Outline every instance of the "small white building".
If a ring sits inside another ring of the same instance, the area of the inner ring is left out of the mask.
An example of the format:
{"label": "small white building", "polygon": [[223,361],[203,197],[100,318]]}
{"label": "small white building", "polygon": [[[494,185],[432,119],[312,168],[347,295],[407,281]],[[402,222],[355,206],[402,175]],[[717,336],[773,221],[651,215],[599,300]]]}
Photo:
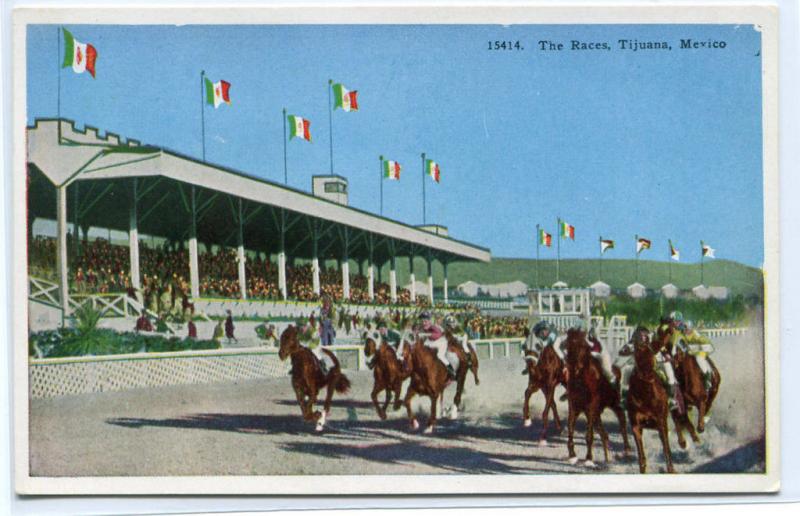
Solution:
{"label": "small white building", "polygon": [[675,285],[671,283],[669,283],[661,287],[661,293],[665,298],[672,299],[677,297],[680,293],[680,289]]}
{"label": "small white building", "polygon": [[701,284],[693,288],[692,287],[692,291],[693,295],[699,299],[704,300],[708,299],[711,295],[709,290],[706,286]]}
{"label": "small white building", "polygon": [[638,282],[635,282],[627,287],[627,292],[632,298],[637,299],[646,297],[647,294],[645,286]]}
{"label": "small white building", "polygon": [[411,283],[407,284],[404,288],[410,292],[414,291],[416,295],[429,296],[428,284],[424,282],[418,280],[412,285]]}
{"label": "small white building", "polygon": [[607,284],[601,281],[597,281],[588,287],[594,291],[594,296],[600,298],[608,298],[611,294],[611,287]]}
{"label": "small white building", "polygon": [[562,281],[558,281],[552,285],[552,288],[557,289],[564,289],[568,288],[568,284],[566,282]]}
{"label": "small white building", "polygon": [[708,292],[709,290],[710,297],[715,298],[713,299],[723,300],[727,299],[729,295],[729,291],[727,287],[715,286],[711,286],[713,287],[708,287]]}

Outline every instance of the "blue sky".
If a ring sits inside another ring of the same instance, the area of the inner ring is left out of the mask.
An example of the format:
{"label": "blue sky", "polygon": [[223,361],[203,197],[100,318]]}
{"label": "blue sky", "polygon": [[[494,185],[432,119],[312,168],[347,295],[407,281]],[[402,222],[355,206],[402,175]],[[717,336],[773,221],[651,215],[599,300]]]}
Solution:
{"label": "blue sky", "polygon": [[[92,43],[98,50],[97,78],[61,70],[61,116],[200,158],[200,72],[230,82],[232,105],[206,109],[206,160],[278,182],[283,182],[282,108],[311,120],[312,143],[295,140],[288,143],[289,185],[309,191],[312,175],[329,172],[328,78],[358,91],[360,112],[333,114],[334,171],[350,179],[350,205],[376,213],[379,208],[379,154],[403,165],[401,181],[384,183],[384,215],[412,224],[422,223],[421,151],[441,164],[442,183],[426,183],[428,221],[448,226],[453,237],[489,247],[495,257],[535,257],[535,224],[555,233],[557,215],[576,226],[576,240],[562,243],[563,258],[598,257],[600,235],[618,242],[605,258],[633,258],[635,233],[654,241],[641,258],[667,260],[670,237],[686,262],[699,261],[701,238],[717,250],[716,256],[758,266],[763,263],[763,244],[760,34],[750,26],[717,25],[489,26],[73,26],[67,27],[79,41]],[[58,28],[42,25],[28,27],[28,121],[57,115]],[[546,39],[569,44],[570,40],[610,42],[610,51],[539,51],[537,41]],[[622,51],[618,39],[668,41],[672,51]],[[723,50],[679,50],[681,38],[725,40]],[[523,51],[487,51],[489,40],[520,40]],[[555,249],[541,249],[541,258],[555,257]]]}

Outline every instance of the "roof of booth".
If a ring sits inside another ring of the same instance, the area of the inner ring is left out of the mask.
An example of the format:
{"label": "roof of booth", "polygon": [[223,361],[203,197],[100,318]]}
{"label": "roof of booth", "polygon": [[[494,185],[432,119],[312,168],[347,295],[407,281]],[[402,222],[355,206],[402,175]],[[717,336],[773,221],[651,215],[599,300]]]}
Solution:
{"label": "roof of booth", "polygon": [[320,258],[341,257],[347,240],[349,257],[366,259],[371,240],[375,261],[411,253],[448,261],[473,260],[489,262],[491,258],[489,249],[431,233],[401,222],[329,201],[306,192],[217,165],[206,163],[172,151],[130,140],[124,142],[114,134],[99,135],[97,130],[87,125],[84,130],[76,129],[72,120],[38,119],[28,130],[29,206],[34,217],[56,218],[55,185],[68,184],[68,219],[73,222],[77,197],[79,224],[123,230],[128,230],[130,200],[133,190],[133,178],[137,179],[139,232],[177,239],[186,239],[191,225],[191,191],[194,186],[198,218],[198,240],[216,244],[236,245],[240,199],[245,247],[270,252],[277,251],[281,214],[286,215],[286,249],[290,256],[311,257],[313,250],[312,229],[316,223]]}

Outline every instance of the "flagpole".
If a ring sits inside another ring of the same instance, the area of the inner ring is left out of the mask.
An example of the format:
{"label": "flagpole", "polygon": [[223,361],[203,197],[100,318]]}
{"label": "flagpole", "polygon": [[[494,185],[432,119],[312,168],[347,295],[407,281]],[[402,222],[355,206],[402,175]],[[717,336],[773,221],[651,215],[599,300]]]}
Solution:
{"label": "flagpole", "polygon": [[331,91],[333,82],[332,79],[329,79],[328,86],[328,100],[329,122],[329,132],[330,154],[330,172],[333,176],[333,141],[332,122],[332,118],[333,108],[331,98]]}
{"label": "flagpole", "polygon": [[556,275],[556,282],[560,282],[560,252],[561,230],[561,221],[560,217],[557,217],[557,252]]}
{"label": "flagpole", "polygon": [[422,184],[423,216],[423,225],[426,224],[426,197],[425,174],[425,161],[426,155],[424,152],[421,154],[422,162]]}
{"label": "flagpole", "polygon": [[603,247],[602,243],[603,243],[602,235],[599,236],[600,250],[599,271],[599,280],[602,281],[603,271]]}
{"label": "flagpole", "polygon": [[669,247],[668,266],[669,264],[668,271],[668,283],[672,284],[672,265],[673,257],[672,259],[673,250],[673,246],[670,239],[669,243]]}
{"label": "flagpole", "polygon": [[383,180],[384,182],[383,173],[383,157],[381,154],[379,157],[380,165],[379,170],[380,192],[380,215],[383,216]]}
{"label": "flagpole", "polygon": [[536,226],[536,243],[537,241],[536,250],[536,288],[540,288],[540,273],[539,269],[540,249],[541,239],[540,226],[538,223]]}
{"label": "flagpole", "polygon": [[57,119],[58,121],[57,126],[58,144],[61,145],[61,124],[60,115],[61,101],[60,97],[61,89],[61,68],[62,62],[61,49],[62,27],[58,25],[57,32],[57,47],[58,45],[57,58],[58,63],[57,66]]}
{"label": "flagpole", "polygon": [[701,245],[701,280],[700,284],[704,286],[704,251],[703,247],[704,243],[701,239],[700,243]]}
{"label": "flagpole", "polygon": [[202,146],[202,158],[205,163],[206,157],[205,134],[204,111],[205,113],[204,91],[205,87],[204,82],[205,74],[204,70],[201,70],[200,82],[201,90],[201,124]]}
{"label": "flagpole", "polygon": [[636,254],[636,281],[638,284],[639,280],[639,238],[637,233],[635,236],[635,240],[636,248],[635,246]]}
{"label": "flagpole", "polygon": [[287,143],[286,124],[287,112],[284,107],[282,111],[283,125],[283,134],[284,174],[284,183],[288,185],[288,177],[287,154]]}

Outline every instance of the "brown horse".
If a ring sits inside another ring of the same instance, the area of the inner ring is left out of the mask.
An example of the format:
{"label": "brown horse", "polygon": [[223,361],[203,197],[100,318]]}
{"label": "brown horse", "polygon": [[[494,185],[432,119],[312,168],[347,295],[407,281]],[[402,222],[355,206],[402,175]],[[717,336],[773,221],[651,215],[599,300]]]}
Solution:
{"label": "brown horse", "polygon": [[[386,411],[394,393],[394,399],[393,410],[398,410],[402,403],[401,393],[402,383],[411,375],[411,368],[404,365],[410,362],[408,346],[404,346],[403,359],[399,359],[395,352],[383,339],[378,330],[367,330],[363,336],[365,343],[364,352],[367,357],[375,356],[373,363],[373,370],[374,384],[371,396],[373,403],[380,418],[384,421],[387,416]],[[382,407],[378,400],[378,394],[385,390],[385,400]]]}
{"label": "brown horse", "polygon": [[454,397],[451,415],[455,419],[457,416],[458,408],[461,404],[466,378],[469,372],[472,372],[476,386],[480,384],[478,376],[478,370],[479,364],[477,354],[473,346],[468,344],[469,353],[465,352],[461,343],[451,332],[447,331],[445,334],[447,338],[449,351],[454,353],[458,356],[459,362],[459,366],[456,372],[456,393]]}
{"label": "brown horse", "polygon": [[[703,433],[705,426],[705,416],[709,412],[718,392],[721,379],[720,373],[711,359],[707,358],[712,371],[712,377],[711,388],[706,392],[702,373],[694,357],[678,347],[673,352],[672,361],[679,387],[686,410],[682,413],[673,412],[673,417],[680,446],[685,449],[686,443],[683,437],[683,429],[688,430],[694,442],[699,442],[698,433]],[[657,333],[657,339],[663,344],[669,343],[677,330],[673,324],[662,324]],[[696,408],[698,413],[696,429],[689,418],[688,410],[692,405]]]}
{"label": "brown horse", "polygon": [[451,382],[446,368],[437,357],[435,351],[425,345],[423,338],[418,338],[411,350],[411,359],[412,365],[411,382],[406,392],[404,403],[406,407],[409,421],[413,429],[418,429],[419,425],[411,406],[412,399],[418,394],[429,397],[431,404],[429,420],[424,433],[432,433],[436,421],[438,410],[437,403],[441,403],[445,389]]}
{"label": "brown horse", "polygon": [[668,473],[674,473],[668,435],[668,421],[669,407],[667,391],[655,372],[655,358],[650,339],[650,333],[645,327],[637,327],[631,339],[634,347],[634,354],[635,366],[629,382],[626,404],[633,435],[637,448],[640,473],[646,473],[646,456],[642,436],[643,429],[656,429],[661,440]]}
{"label": "brown horse", "polygon": [[[600,365],[591,355],[586,340],[586,333],[578,329],[570,329],[567,333],[566,345],[567,349],[566,365],[567,369],[567,389],[569,413],[568,418],[568,442],[569,462],[574,465],[578,461],[574,447],[574,431],[577,418],[582,414],[586,415],[587,423],[586,430],[587,452],[585,462],[586,467],[594,467],[593,456],[593,433],[596,428],[601,435],[605,461],[609,461],[608,446],[608,435],[602,423],[601,416],[604,409],[609,408],[614,412],[618,419],[623,438],[626,456],[630,449],[627,433],[627,425],[624,412],[621,407],[619,393],[604,376]],[[619,378],[619,369],[614,372]]]}
{"label": "brown horse", "polygon": [[546,347],[539,354],[529,350],[525,352],[525,356],[533,357],[537,360],[526,360],[528,378],[528,386],[525,392],[525,398],[523,409],[524,426],[529,427],[532,423],[530,412],[530,397],[540,389],[545,396],[545,406],[542,416],[542,429],[539,444],[544,446],[547,441],[548,415],[552,410],[554,423],[558,434],[563,430],[558,414],[554,395],[556,387],[560,384],[564,385],[563,368],[563,363],[551,345]]}
{"label": "brown horse", "polygon": [[[291,356],[292,370],[292,384],[305,421],[316,422],[316,431],[322,431],[329,413],[334,390],[341,394],[348,393],[350,386],[350,380],[342,373],[338,359],[330,350],[322,349],[332,360],[334,365],[327,373],[323,374],[318,360],[313,352],[299,343],[297,327],[290,325],[282,333],[280,339],[279,357],[282,361]],[[327,392],[322,413],[313,409],[320,389],[327,386]]]}

